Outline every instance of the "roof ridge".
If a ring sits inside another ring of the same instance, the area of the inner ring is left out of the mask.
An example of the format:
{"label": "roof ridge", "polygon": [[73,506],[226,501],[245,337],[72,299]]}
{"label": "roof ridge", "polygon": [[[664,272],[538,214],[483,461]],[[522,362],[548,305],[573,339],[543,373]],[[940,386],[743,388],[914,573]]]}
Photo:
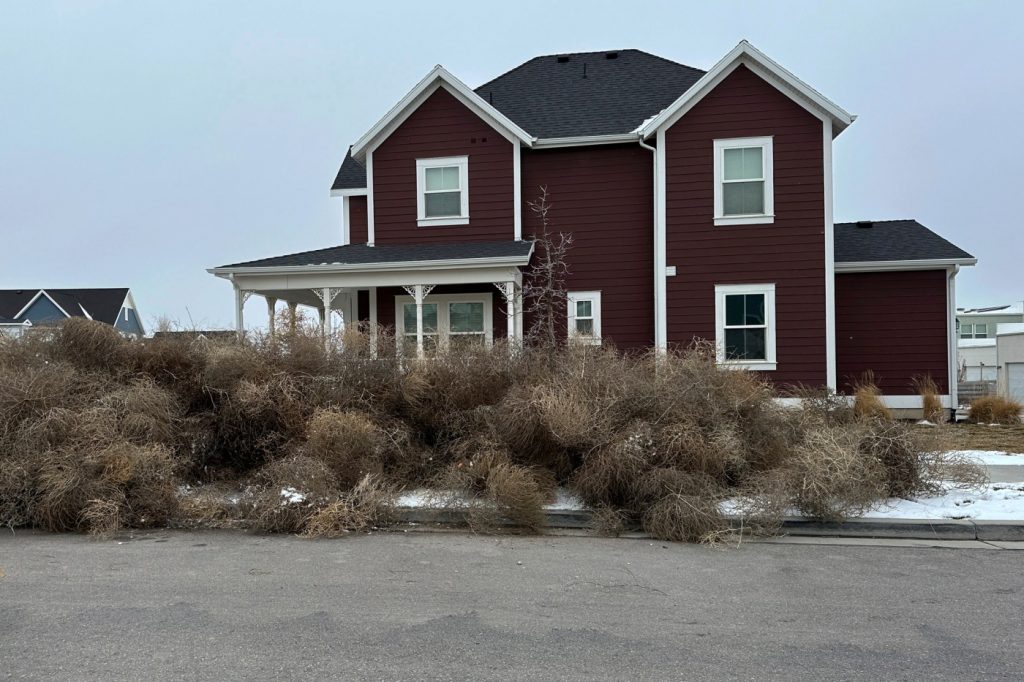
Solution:
{"label": "roof ridge", "polygon": [[570,57],[584,55],[592,55],[605,54],[613,52],[621,53],[628,52],[642,54],[679,67],[702,73],[707,73],[705,71],[647,51],[636,48],[625,48],[621,49],[613,49],[573,52],[559,52],[534,56],[474,88],[475,93],[498,80],[538,60],[554,57]]}

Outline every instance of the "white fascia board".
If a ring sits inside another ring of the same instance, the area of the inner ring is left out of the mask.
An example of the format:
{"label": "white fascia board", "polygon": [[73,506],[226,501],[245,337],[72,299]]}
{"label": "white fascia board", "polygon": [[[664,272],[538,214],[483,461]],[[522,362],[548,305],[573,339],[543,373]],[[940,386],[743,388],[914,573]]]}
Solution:
{"label": "white fascia board", "polygon": [[19,317],[27,311],[41,296],[45,296],[59,311],[69,318],[73,317],[57,303],[44,289],[40,289],[20,311],[14,315],[15,318]]}
{"label": "white fascia board", "polygon": [[840,107],[746,41],[744,39],[699,80],[659,114],[639,128],[640,133],[646,140],[660,128],[670,126],[712,90],[740,64],[750,67],[761,77],[770,76],[788,87],[782,91],[821,119],[822,112],[833,120],[833,134],[837,135],[854,121],[856,117]]}
{"label": "white fascia board", "polygon": [[432,285],[482,284],[513,281],[518,285],[522,282],[522,272],[517,266],[494,266],[423,270],[327,271],[308,271],[300,273],[264,272],[254,272],[227,276],[239,290],[256,292],[318,289],[324,287],[358,289],[381,287],[408,286],[417,284]]}
{"label": "white fascia board", "polygon": [[368,193],[368,188],[351,188],[347,189],[332,189],[329,196],[336,197],[366,196]]}
{"label": "white fascia board", "polygon": [[835,269],[836,273],[894,271],[907,271],[945,269],[956,266],[972,266],[977,264],[977,258],[969,259],[942,259],[920,260],[886,261],[840,262],[835,262]]}
{"label": "white fascia board", "polygon": [[528,264],[533,251],[533,247],[526,256],[516,256],[470,259],[456,259],[378,263],[305,265],[219,268],[211,268],[206,271],[217,276],[226,277],[233,275],[264,274],[334,273],[367,272],[394,272],[398,271],[417,272],[454,269],[504,267],[524,267]]}
{"label": "white fascia board", "polygon": [[511,139],[517,139],[528,147],[533,146],[534,138],[445,69],[442,65],[437,65],[401,100],[363,136],[352,146],[352,156],[362,159],[366,152],[374,147],[377,140],[390,134],[408,115],[414,109],[440,86],[444,86],[447,90],[490,125]]}
{"label": "white fascia board", "polygon": [[551,138],[539,138],[533,143],[533,148],[548,148],[571,147],[634,143],[638,140],[639,135],[635,133],[628,133],[624,134],[617,134]]}

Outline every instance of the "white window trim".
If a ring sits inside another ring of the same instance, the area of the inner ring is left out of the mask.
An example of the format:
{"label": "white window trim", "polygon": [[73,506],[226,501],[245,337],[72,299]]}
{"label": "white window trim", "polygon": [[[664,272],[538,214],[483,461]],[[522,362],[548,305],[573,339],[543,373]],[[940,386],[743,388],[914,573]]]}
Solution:
{"label": "white window trim", "polygon": [[[483,322],[485,343],[489,348],[493,343],[493,295],[487,292],[462,294],[431,294],[425,297],[423,303],[427,304],[436,303],[438,307],[437,333],[438,337],[438,348],[447,350],[450,336],[449,303],[478,302],[483,304]],[[410,295],[395,296],[395,316],[396,342],[400,351],[406,333],[415,334],[415,328],[406,332],[404,325],[404,305],[415,303],[415,299]]]}
{"label": "white window trim", "polygon": [[[713,142],[714,155],[714,226],[769,224],[774,223],[773,144],[773,137],[761,137],[717,139]],[[725,215],[723,191],[724,175],[724,151],[730,148],[762,147],[764,193],[764,214]]]}
{"label": "white window trim", "polygon": [[[420,159],[416,159],[417,187],[417,224],[421,227],[457,225],[465,225],[469,223],[469,195],[468,156],[459,156],[455,157],[447,157]],[[461,202],[460,215],[431,218],[426,217],[425,211],[426,169],[430,168],[455,166],[459,168]]]}
{"label": "white window trim", "polygon": [[[766,371],[777,370],[776,334],[775,283],[760,284],[715,285],[716,345],[718,363],[724,367]],[[725,355],[725,296],[739,294],[765,294],[766,342],[766,360],[726,360]]]}
{"label": "white window trim", "polygon": [[[601,317],[601,291],[573,291],[567,293],[568,310],[567,319],[567,338],[572,342],[597,345],[602,344]],[[579,335],[576,332],[576,305],[577,301],[592,301],[593,336],[588,337]]]}

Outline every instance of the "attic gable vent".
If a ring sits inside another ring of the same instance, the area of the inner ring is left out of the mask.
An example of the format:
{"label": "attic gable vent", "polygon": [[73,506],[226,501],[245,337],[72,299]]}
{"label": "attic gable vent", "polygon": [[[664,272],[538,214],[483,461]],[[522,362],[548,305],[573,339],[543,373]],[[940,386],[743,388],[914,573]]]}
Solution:
{"label": "attic gable vent", "polygon": [[612,60],[617,59],[619,55],[618,52],[607,52],[604,57],[608,60]]}
{"label": "attic gable vent", "polygon": [[873,221],[857,221],[856,227],[865,229],[872,228],[874,224]]}
{"label": "attic gable vent", "polygon": [[556,59],[557,63],[567,63],[570,61],[570,57],[566,55],[561,55],[563,56],[557,56]]}

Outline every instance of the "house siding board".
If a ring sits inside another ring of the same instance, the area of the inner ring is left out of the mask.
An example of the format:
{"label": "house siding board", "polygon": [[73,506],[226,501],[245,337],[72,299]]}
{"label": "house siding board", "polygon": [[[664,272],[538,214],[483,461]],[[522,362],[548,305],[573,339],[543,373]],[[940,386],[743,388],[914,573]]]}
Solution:
{"label": "house siding board", "polygon": [[[551,207],[549,211],[550,231],[572,234],[573,243],[568,253],[569,272],[565,281],[569,291],[601,291],[602,338],[625,350],[647,348],[653,344],[653,198],[652,154],[638,145],[613,145],[576,148],[524,151],[522,157],[524,202],[536,201],[541,187],[547,187]],[[537,214],[524,206],[523,215],[524,236],[528,238],[540,233],[541,221]],[[565,335],[566,327],[563,321],[558,330]]]}
{"label": "house siding board", "polygon": [[367,198],[364,196],[352,196],[348,198],[349,204],[349,243],[354,244],[364,244],[368,242],[367,203]]}
{"label": "house siding board", "polygon": [[884,395],[914,395],[913,380],[919,376],[931,376],[943,394],[948,394],[947,275],[944,270],[903,272],[842,273],[836,276],[837,340],[837,370],[840,392],[851,393],[853,385],[869,371],[872,375]]}
{"label": "house siding board", "polygon": [[[667,329],[670,346],[685,346],[697,339],[715,339],[715,284],[776,283],[777,370],[763,374],[778,386],[803,384],[817,387],[826,383],[824,221],[824,193],[822,121],[745,67],[740,66],[666,132],[666,265],[676,267],[678,274],[667,281]],[[717,138],[773,136],[775,217],[773,225],[714,226],[714,202],[713,141]]]}
{"label": "house siding board", "polygon": [[[511,239],[513,235],[514,172],[512,144],[444,89],[438,89],[387,138],[373,152],[374,231],[376,244],[486,241]],[[469,225],[417,227],[416,159],[466,155],[469,160]]]}
{"label": "house siding board", "polygon": [[36,325],[58,322],[68,318],[51,300],[44,295],[42,295],[34,301],[30,307],[21,315],[16,318],[16,321],[21,322],[27,320]]}

